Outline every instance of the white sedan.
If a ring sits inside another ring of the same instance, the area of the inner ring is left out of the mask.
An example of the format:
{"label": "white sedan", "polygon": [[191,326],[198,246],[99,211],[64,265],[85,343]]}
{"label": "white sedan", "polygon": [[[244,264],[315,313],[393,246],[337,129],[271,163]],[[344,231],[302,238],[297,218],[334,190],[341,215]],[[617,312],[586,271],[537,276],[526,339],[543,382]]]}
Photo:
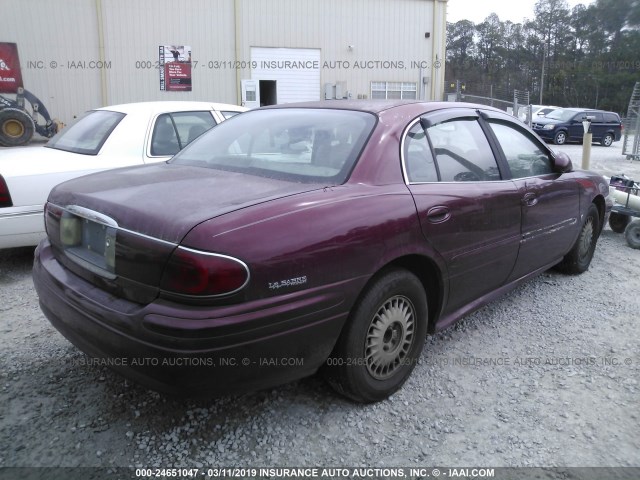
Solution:
{"label": "white sedan", "polygon": [[89,111],[75,123],[61,131],[44,146],[36,147],[17,147],[0,149],[0,249],[36,245],[44,236],[43,207],[51,189],[57,184],[67,180],[97,171],[139,164],[166,161],[198,136],[219,123],[248,109],[234,105],[200,102],[165,101],[135,103],[112,106]]}

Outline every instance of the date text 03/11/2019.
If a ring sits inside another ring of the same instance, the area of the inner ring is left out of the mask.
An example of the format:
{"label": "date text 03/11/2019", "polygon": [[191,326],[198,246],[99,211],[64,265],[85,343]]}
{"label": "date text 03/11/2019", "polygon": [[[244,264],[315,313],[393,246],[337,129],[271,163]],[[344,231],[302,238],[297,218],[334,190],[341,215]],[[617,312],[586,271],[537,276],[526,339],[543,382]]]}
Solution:
{"label": "date text 03/11/2019", "polygon": [[[349,61],[337,60],[320,62],[316,60],[303,60],[299,61],[283,60],[242,61],[232,60],[214,60],[206,61],[192,60],[191,65],[192,69],[205,68],[216,70],[241,70],[245,69],[280,70],[366,70],[372,70],[376,69],[387,70],[428,69],[432,67],[436,69],[441,67],[441,62],[437,61],[432,63],[424,60],[413,60],[409,62],[402,60],[397,61],[389,60],[363,60]],[[135,69],[160,69],[165,67],[160,61],[139,60],[135,62]]]}

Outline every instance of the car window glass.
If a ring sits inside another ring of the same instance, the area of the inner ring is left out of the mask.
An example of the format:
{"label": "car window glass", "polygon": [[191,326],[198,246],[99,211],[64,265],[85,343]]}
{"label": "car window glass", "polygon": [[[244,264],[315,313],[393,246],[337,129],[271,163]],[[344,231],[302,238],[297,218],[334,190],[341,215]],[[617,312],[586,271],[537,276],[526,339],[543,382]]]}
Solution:
{"label": "car window glass", "polygon": [[375,116],[368,113],[352,111],[302,108],[304,109],[269,109],[246,112],[229,122],[223,122],[203,138],[175,157],[172,162],[233,171],[291,181],[337,184],[345,181],[357,159],[375,123]]}
{"label": "car window glass", "polygon": [[438,182],[438,177],[432,153],[425,134],[420,122],[417,122],[407,133],[405,138],[403,154],[408,181],[413,183],[428,182]]}
{"label": "car window glass", "polygon": [[174,155],[180,150],[180,146],[175,128],[169,114],[163,114],[158,117],[154,126],[151,143],[151,150],[150,152],[152,156],[170,156]]}
{"label": "car window glass", "polygon": [[[574,118],[575,114],[576,115],[574,110],[556,109],[545,116],[550,119],[559,120],[563,122],[566,122]],[[580,114],[581,118],[583,114]]]}
{"label": "car window glass", "polygon": [[228,119],[239,114],[240,113],[242,113],[238,111],[220,111],[220,112],[225,119]]}
{"label": "car window glass", "polygon": [[604,121],[607,123],[618,123],[619,121],[618,116],[612,113],[605,113],[603,115],[604,117]]}
{"label": "car window glass", "polygon": [[598,112],[588,112],[586,115],[590,118],[592,122],[597,123],[602,123],[603,121],[603,117],[602,113]]}
{"label": "car window glass", "polygon": [[170,114],[174,121],[175,127],[176,127],[181,148],[183,148],[202,134],[217,124],[209,111],[192,111],[190,112],[178,112]]}
{"label": "car window glass", "polygon": [[441,181],[466,181],[499,180],[500,175],[496,160],[482,129],[476,119],[459,119],[438,124],[430,127],[427,131],[434,150]]}
{"label": "car window glass", "polygon": [[96,110],[88,112],[80,118],[73,124],[63,129],[47,143],[46,147],[77,153],[91,155],[97,155],[103,145],[117,125],[126,115],[118,112],[103,110]]}
{"label": "car window glass", "polygon": [[513,179],[553,173],[553,167],[550,159],[547,153],[543,150],[541,146],[523,132],[508,125],[491,121],[490,126],[496,136],[509,165]]}
{"label": "car window glass", "polygon": [[159,115],[154,126],[151,143],[151,147],[150,152],[152,156],[172,156],[209,129],[217,124],[209,111],[190,111],[188,112],[176,112]]}

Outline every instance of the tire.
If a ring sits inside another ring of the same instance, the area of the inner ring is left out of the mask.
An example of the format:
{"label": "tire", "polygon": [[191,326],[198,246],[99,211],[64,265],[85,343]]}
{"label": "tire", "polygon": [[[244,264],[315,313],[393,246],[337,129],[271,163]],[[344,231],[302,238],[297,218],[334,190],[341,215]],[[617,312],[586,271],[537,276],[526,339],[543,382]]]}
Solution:
{"label": "tire", "polygon": [[0,111],[0,143],[5,146],[17,146],[24,145],[30,141],[33,136],[35,129],[35,125],[33,119],[24,111],[14,108],[5,108]]}
{"label": "tire", "polygon": [[609,225],[612,231],[616,233],[621,233],[625,232],[625,228],[626,228],[630,221],[630,216],[614,212],[611,212],[609,219]]}
{"label": "tire", "polygon": [[567,139],[567,133],[564,131],[560,131],[555,134],[554,139],[554,143],[557,145],[562,145],[566,143]]}
{"label": "tire", "polygon": [[601,141],[601,145],[605,147],[607,147],[611,146],[614,140],[614,138],[612,134],[611,133],[607,133],[602,139]]}
{"label": "tire", "polygon": [[601,230],[600,225],[600,217],[597,207],[592,203],[589,208],[577,239],[572,248],[557,267],[561,272],[569,274],[579,274],[587,271],[592,260],[598,238]]}
{"label": "tire", "polygon": [[640,249],[640,220],[635,220],[628,224],[625,230],[624,234],[628,245],[632,248],[636,249]]}
{"label": "tire", "polygon": [[325,378],[335,390],[353,400],[364,403],[376,402],[387,398],[400,388],[409,376],[420,356],[426,337],[428,310],[426,293],[422,284],[416,276],[405,270],[390,270],[378,278],[368,289],[354,307],[324,370]]}

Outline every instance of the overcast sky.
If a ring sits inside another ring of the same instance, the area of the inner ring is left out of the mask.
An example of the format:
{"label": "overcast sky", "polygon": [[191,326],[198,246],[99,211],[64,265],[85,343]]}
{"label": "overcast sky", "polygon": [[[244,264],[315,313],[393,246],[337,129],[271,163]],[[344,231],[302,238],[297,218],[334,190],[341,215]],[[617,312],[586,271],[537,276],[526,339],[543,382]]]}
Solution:
{"label": "overcast sky", "polygon": [[[482,22],[490,13],[495,12],[499,17],[501,21],[510,20],[515,23],[521,23],[525,17],[531,19],[533,18],[534,6],[538,0],[449,0],[447,8],[447,21],[454,22],[465,19],[478,23]],[[580,3],[586,5],[592,4],[594,0],[567,0],[570,8]]]}

